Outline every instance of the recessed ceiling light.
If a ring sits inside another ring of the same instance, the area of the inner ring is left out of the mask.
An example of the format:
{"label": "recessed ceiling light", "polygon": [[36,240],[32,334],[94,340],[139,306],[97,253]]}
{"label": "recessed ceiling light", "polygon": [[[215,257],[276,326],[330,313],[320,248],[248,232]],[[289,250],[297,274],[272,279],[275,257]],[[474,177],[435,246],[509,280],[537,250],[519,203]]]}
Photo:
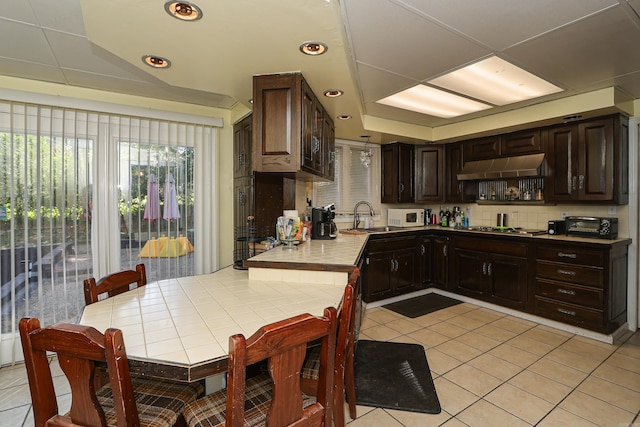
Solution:
{"label": "recessed ceiling light", "polygon": [[345,93],[341,90],[337,89],[329,89],[324,92],[324,96],[331,98],[339,97],[340,96],[344,94]]}
{"label": "recessed ceiling light", "polygon": [[324,43],[312,41],[304,43],[300,45],[300,51],[305,54],[315,56],[320,55],[324,53],[328,50],[328,46]]}
{"label": "recessed ceiling light", "polygon": [[449,118],[459,116],[466,114],[491,108],[490,105],[478,102],[473,100],[424,85],[418,85],[375,102],[386,105],[412,111],[444,118]]}
{"label": "recessed ceiling light", "polygon": [[350,115],[339,115],[336,117],[340,120],[349,120],[353,117]]}
{"label": "recessed ceiling light", "polygon": [[196,5],[192,3],[181,1],[170,1],[165,4],[164,8],[168,14],[178,19],[186,21],[193,21],[198,20],[202,18],[202,12],[200,8]]}
{"label": "recessed ceiling light", "polygon": [[154,68],[161,68],[163,69],[171,67],[171,63],[168,59],[153,55],[146,55],[142,57],[143,62],[148,65]]}
{"label": "recessed ceiling light", "polygon": [[493,56],[426,82],[428,83],[461,94],[497,105],[503,105],[538,97],[562,91],[562,89],[496,56]]}

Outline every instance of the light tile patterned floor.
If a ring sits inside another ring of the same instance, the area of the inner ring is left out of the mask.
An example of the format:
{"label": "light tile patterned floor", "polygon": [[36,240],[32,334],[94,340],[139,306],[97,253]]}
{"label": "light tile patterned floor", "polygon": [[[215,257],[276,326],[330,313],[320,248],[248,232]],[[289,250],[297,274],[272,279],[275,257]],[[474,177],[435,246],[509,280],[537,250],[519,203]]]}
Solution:
{"label": "light tile patterned floor", "polygon": [[[358,406],[358,419],[349,422],[349,427],[372,426],[394,427],[467,426],[477,427],[488,426],[604,426],[609,427],[640,426],[640,332],[626,334],[619,342],[609,345],[473,305],[465,303],[414,319],[407,318],[380,307],[367,310],[359,338],[422,344],[425,348],[443,412],[435,415],[380,409]],[[23,364],[0,369],[0,426],[33,426],[29,392]],[[69,407],[69,391],[62,374],[54,360],[53,365],[61,411]]]}

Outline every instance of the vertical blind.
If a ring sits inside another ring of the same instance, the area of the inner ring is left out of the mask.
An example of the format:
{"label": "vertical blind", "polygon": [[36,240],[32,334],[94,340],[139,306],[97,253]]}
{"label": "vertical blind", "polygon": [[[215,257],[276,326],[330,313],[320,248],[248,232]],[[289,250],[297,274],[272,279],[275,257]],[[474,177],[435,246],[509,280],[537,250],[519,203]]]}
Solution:
{"label": "vertical blind", "polygon": [[[74,321],[84,305],[82,285],[84,279],[92,276],[97,278],[142,262],[146,263],[149,280],[154,280],[213,271],[216,267],[215,210],[215,171],[217,130],[215,126],[136,117],[9,101],[0,101],[0,265],[1,306],[0,327],[0,366],[22,359],[17,327],[20,318],[26,316],[39,317],[44,325],[62,321]],[[169,173],[174,176],[179,218],[159,218],[151,223],[143,218],[148,195],[146,183],[151,172],[160,177],[160,193]],[[142,247],[153,236],[177,237],[183,234],[195,248],[191,254],[161,258],[140,258]]]}

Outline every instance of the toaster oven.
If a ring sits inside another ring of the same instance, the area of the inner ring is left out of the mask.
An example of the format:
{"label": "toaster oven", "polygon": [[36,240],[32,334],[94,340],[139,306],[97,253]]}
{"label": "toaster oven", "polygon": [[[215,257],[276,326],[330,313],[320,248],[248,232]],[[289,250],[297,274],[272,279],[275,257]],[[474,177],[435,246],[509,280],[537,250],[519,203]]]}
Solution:
{"label": "toaster oven", "polygon": [[569,216],[565,218],[566,234],[568,235],[606,239],[616,239],[618,235],[618,218],[604,217]]}

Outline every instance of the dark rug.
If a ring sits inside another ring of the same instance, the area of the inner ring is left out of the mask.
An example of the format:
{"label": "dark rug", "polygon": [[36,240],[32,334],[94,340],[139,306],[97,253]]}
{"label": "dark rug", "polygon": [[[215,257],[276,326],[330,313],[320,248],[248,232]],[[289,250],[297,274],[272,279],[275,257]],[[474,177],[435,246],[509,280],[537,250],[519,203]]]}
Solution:
{"label": "dark rug", "polygon": [[430,372],[424,348],[417,344],[359,340],[356,347],[355,362],[355,374],[356,404],[361,405],[415,412],[437,414],[441,412],[441,408]]}
{"label": "dark rug", "polygon": [[410,318],[414,318],[437,311],[441,309],[463,303],[461,301],[437,294],[433,293],[427,294],[398,302],[385,305],[383,307]]}

